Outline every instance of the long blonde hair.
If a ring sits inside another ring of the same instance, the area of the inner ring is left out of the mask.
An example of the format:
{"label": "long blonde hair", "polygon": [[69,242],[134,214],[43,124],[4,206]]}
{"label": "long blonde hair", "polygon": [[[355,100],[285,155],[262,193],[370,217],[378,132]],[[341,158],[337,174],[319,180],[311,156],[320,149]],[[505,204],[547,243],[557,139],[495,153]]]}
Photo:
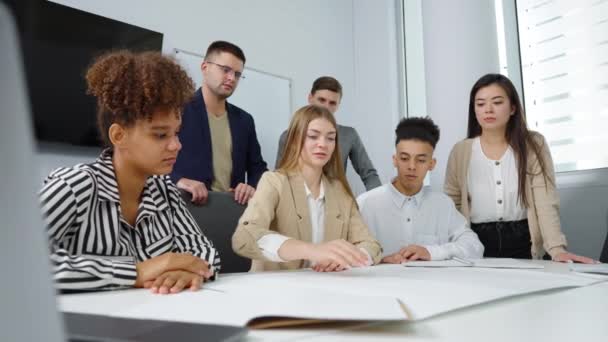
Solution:
{"label": "long blonde hair", "polygon": [[342,185],[349,196],[354,200],[354,196],[345,176],[344,168],[340,159],[340,149],[338,143],[338,132],[336,120],[331,112],[323,107],[312,105],[307,105],[297,110],[292,117],[288,130],[286,143],[283,154],[279,162],[277,171],[287,174],[291,172],[299,172],[299,161],[303,145],[306,138],[309,124],[316,119],[325,119],[330,122],[336,130],[336,143],[335,148],[329,160],[323,167],[323,173],[330,181],[338,180]]}

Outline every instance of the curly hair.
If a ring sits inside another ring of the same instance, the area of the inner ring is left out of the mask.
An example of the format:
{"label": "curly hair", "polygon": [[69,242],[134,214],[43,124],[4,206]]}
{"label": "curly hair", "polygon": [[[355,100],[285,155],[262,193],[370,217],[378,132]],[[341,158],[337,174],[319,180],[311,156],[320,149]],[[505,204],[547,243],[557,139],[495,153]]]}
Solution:
{"label": "curly hair", "polygon": [[159,109],[173,111],[181,113],[183,107],[194,94],[194,83],[184,70],[172,59],[157,52],[133,52],[122,50],[104,54],[95,59],[85,74],[88,88],[87,93],[96,97],[98,106],[97,121],[101,137],[106,146],[111,146],[108,134],[109,127],[114,123],[129,126],[133,125],[137,120],[146,119],[151,120],[153,112]]}

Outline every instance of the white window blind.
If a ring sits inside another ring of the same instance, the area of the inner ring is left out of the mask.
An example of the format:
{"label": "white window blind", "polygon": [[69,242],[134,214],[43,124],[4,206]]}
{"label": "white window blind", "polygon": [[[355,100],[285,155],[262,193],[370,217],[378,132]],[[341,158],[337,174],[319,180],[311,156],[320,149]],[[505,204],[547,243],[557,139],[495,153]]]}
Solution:
{"label": "white window blind", "polygon": [[608,167],[608,0],[516,0],[525,106],[529,128],[543,133],[549,144],[557,172],[582,170]]}

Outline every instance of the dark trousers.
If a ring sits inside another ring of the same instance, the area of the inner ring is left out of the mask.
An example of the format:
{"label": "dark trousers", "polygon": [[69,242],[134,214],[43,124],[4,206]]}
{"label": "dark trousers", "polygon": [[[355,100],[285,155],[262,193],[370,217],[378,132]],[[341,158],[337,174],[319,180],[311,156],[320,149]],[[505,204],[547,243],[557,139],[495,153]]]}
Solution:
{"label": "dark trousers", "polygon": [[525,259],[531,259],[531,239],[527,220],[519,221],[477,223],[472,223],[471,228],[478,236],[485,248],[484,253],[484,257],[516,258]]}

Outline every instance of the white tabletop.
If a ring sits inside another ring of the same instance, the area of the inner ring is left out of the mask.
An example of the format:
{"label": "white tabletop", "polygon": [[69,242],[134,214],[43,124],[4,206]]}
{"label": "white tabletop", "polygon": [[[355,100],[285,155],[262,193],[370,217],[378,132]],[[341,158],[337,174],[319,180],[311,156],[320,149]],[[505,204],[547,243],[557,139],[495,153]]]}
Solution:
{"label": "white tabletop", "polygon": [[[558,290],[509,298],[454,311],[417,322],[402,322],[355,324],[342,324],[320,325],[314,327],[266,330],[251,330],[248,336],[248,341],[397,341],[552,341],[608,341],[608,281],[594,285],[572,289]],[[546,265],[542,272],[561,273],[569,273],[568,265],[549,262],[535,261]]]}
{"label": "white tabletop", "polygon": [[[309,270],[295,272],[223,274],[217,282],[206,284],[202,291],[166,296],[157,296],[144,289],[61,296],[58,300],[63,311],[108,315],[120,317],[234,325],[245,325],[251,318],[274,316],[301,317],[355,317],[362,320],[366,317],[386,317],[383,322],[335,323],[286,329],[250,330],[247,341],[402,341],[530,341],[608,341],[608,277],[576,274],[569,270],[569,265],[545,261],[523,261],[545,266],[541,269],[516,270],[476,269],[472,268],[430,269],[411,268],[397,265],[385,265],[353,270],[337,274],[317,274]],[[397,297],[405,307],[405,312],[397,304]]]}

